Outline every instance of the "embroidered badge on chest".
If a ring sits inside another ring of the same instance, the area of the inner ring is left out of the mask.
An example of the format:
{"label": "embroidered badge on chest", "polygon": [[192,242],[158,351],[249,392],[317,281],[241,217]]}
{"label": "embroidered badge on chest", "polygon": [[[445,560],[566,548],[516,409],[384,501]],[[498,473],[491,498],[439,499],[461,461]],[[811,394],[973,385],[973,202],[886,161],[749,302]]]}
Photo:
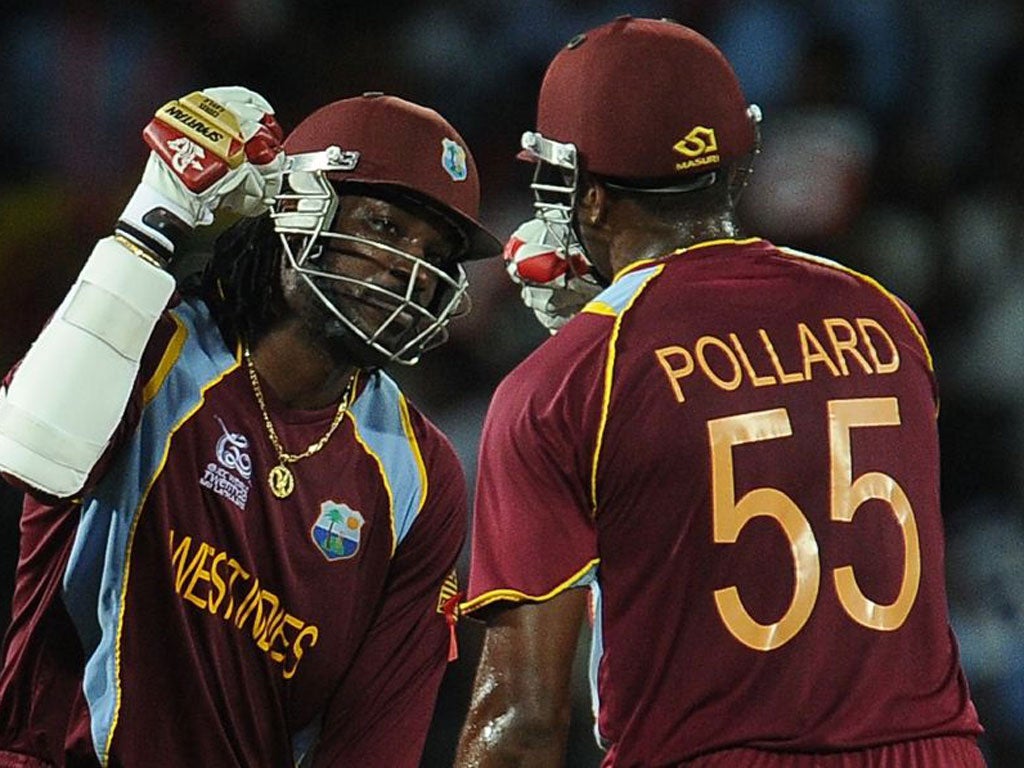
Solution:
{"label": "embroidered badge on chest", "polygon": [[352,558],[358,551],[361,540],[361,533],[366,520],[362,515],[345,504],[332,501],[326,501],[321,504],[321,512],[311,530],[312,539],[324,556],[330,561]]}
{"label": "embroidered badge on chest", "polygon": [[216,460],[207,464],[199,481],[200,485],[216,493],[234,504],[240,509],[245,509],[251,485],[252,462],[248,452],[249,440],[244,434],[231,432],[220,417],[215,417],[220,427],[222,433],[215,446],[214,453]]}

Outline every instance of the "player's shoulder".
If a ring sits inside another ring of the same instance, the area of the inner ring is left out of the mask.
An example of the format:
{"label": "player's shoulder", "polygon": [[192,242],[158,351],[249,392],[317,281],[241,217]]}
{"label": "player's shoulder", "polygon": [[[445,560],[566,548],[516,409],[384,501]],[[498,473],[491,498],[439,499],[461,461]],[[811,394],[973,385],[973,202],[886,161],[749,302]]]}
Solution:
{"label": "player's shoulder", "polygon": [[863,271],[834,259],[802,250],[789,246],[773,245],[772,247],[778,256],[794,266],[825,278],[830,277],[835,280],[848,282],[865,287],[888,296],[896,297],[893,292],[875,277]]}
{"label": "player's shoulder", "polygon": [[593,380],[595,366],[602,367],[619,317],[631,306],[648,282],[660,272],[665,265],[651,262],[638,262],[622,272],[606,287],[585,305],[580,312],[554,334],[539,345],[506,375],[495,394],[496,399],[509,396],[522,398],[525,393],[535,392],[548,397],[561,389],[560,383],[571,383],[574,379]]}
{"label": "player's shoulder", "polygon": [[451,441],[441,428],[423,412],[414,399],[407,395],[397,381],[385,372],[378,370],[368,375],[360,395],[353,405],[353,415],[358,425],[364,428],[371,426],[380,429],[387,425],[397,435],[401,435],[421,456],[423,460],[437,468],[447,467],[461,473],[461,465]]}
{"label": "player's shoulder", "polygon": [[[204,388],[224,379],[225,375],[241,363],[241,350],[237,345],[229,347],[205,303],[200,298],[175,295],[167,308],[158,319],[143,354],[141,366],[147,403],[152,397],[178,398],[185,392],[191,392],[194,387]],[[171,381],[178,383],[174,386],[164,386]]]}
{"label": "player's shoulder", "polygon": [[649,284],[661,274],[665,267],[665,262],[661,261],[642,260],[633,263],[621,271],[610,284],[587,304],[580,313],[584,317],[603,317],[615,320],[628,310]]}
{"label": "player's shoulder", "polygon": [[910,304],[879,279],[873,275],[830,258],[814,254],[787,246],[773,246],[780,256],[820,274],[830,275],[836,281],[846,282],[859,287],[868,293],[874,294],[893,306],[915,326],[920,327],[921,323]]}
{"label": "player's shoulder", "polygon": [[505,375],[493,393],[489,411],[522,414],[546,411],[557,401],[587,399],[587,393],[593,388],[601,385],[615,319],[604,315],[581,312],[552,336],[544,341]]}

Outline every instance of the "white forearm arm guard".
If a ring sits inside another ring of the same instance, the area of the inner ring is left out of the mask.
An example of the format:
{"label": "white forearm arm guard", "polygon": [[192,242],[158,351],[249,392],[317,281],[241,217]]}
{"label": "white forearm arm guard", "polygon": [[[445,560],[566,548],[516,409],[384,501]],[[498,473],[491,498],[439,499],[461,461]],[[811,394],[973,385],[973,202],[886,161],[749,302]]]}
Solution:
{"label": "white forearm arm guard", "polygon": [[99,241],[69,294],[28,352],[6,392],[0,389],[0,470],[56,497],[69,497],[80,491],[122,418],[138,373],[141,356],[155,325],[175,286],[171,275],[140,258],[111,237]]}

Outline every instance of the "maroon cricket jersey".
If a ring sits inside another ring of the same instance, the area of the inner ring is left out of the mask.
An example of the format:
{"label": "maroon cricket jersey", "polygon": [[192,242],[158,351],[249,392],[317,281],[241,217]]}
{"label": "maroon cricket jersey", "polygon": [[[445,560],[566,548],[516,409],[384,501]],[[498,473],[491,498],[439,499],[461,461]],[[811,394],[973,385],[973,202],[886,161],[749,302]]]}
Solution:
{"label": "maroon cricket jersey", "polygon": [[[27,497],[21,522],[21,550],[0,686],[0,765],[231,766],[417,766],[449,650],[449,627],[442,607],[452,591],[450,576],[464,538],[467,506],[464,475],[449,442],[406,401],[392,380],[380,372],[359,380],[356,400],[321,451],[294,464],[295,492],[281,500],[271,493],[267,478],[277,461],[246,370],[236,351],[227,349],[204,304],[182,302],[164,315],[147,350],[137,391],[114,443],[80,500],[47,505]],[[286,450],[298,453],[326,434],[337,408],[312,411],[289,410],[264,387],[274,425]]]}
{"label": "maroon cricket jersey", "polygon": [[607,748],[607,766],[671,766],[733,748],[796,753],[855,750],[932,737],[974,737],[981,731],[948,622],[939,495],[936,388],[929,351],[918,320],[905,305],[872,280],[828,261],[755,240],[710,242],[626,270],[579,315],[514,370],[496,391],[485,424],[480,455],[467,612],[501,601],[543,601],[571,587],[591,586],[595,610],[592,675],[599,738]]}

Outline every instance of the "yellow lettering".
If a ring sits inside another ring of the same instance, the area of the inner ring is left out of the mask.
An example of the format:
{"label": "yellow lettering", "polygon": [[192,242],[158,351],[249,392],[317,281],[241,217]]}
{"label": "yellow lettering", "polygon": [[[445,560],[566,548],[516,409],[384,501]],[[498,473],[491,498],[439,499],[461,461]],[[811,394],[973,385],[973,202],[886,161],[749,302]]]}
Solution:
{"label": "yellow lettering", "polygon": [[[680,346],[670,346],[655,350],[655,354],[661,366],[668,378],[678,404],[685,402],[685,397],[679,380],[692,374],[694,370],[694,365],[692,356],[686,349]],[[669,356],[679,356],[683,359],[682,367],[674,368],[669,360]]]}
{"label": "yellow lettering", "polygon": [[210,568],[210,573],[211,589],[208,598],[208,608],[211,614],[216,614],[223,599],[226,593],[226,586],[224,581],[219,572],[218,565],[228,558],[225,552],[218,552],[213,559]]}
{"label": "yellow lettering", "polygon": [[785,371],[772,342],[767,332],[763,329],[759,329],[758,332],[767,353],[778,376],[780,381],[784,384],[800,382],[804,380],[803,374],[797,372],[791,373]]}
{"label": "yellow lettering", "polygon": [[254,608],[259,601],[258,596],[260,592],[260,582],[258,578],[254,578],[252,586],[249,592],[238,607],[238,611],[236,615],[235,624],[239,629],[243,628],[246,621]]}
{"label": "yellow lettering", "polygon": [[[747,331],[700,335],[692,346],[670,345],[654,349],[654,355],[665,376],[677,403],[686,403],[683,380],[699,371],[712,384],[723,391],[735,391],[747,384],[755,388],[798,383],[813,380],[816,365],[825,367],[832,377],[847,377],[853,374],[891,373],[899,369],[899,350],[892,336],[876,319],[828,317],[808,322],[795,322],[794,328],[801,358],[798,369],[787,371],[769,331],[757,328],[758,341],[744,335]],[[784,348],[792,359],[798,352],[788,344],[792,337],[787,334]],[[764,357],[756,347],[759,342],[764,352]]]}
{"label": "yellow lettering", "polygon": [[290,647],[290,643],[285,633],[286,627],[290,627],[300,631],[305,623],[285,612],[282,612],[281,619],[276,625],[273,634],[269,639],[268,644],[269,654],[272,660],[278,663],[282,662],[285,658],[285,654],[276,648],[286,649]]}
{"label": "yellow lettering", "polygon": [[182,589],[182,585],[189,574],[190,570],[185,564],[191,545],[191,536],[185,536],[179,544],[176,549],[174,543],[175,532],[172,528],[170,531],[170,548],[172,551],[171,565],[176,565],[175,586],[176,593],[180,594]]}
{"label": "yellow lettering", "polygon": [[[872,368],[857,348],[856,332],[850,322],[842,318],[826,318],[823,322],[837,360],[844,376],[849,376],[849,370],[845,358],[847,352],[860,365],[864,372],[869,374],[873,372]],[[844,332],[846,338],[840,339],[836,331],[841,328]]]}
{"label": "yellow lettering", "polygon": [[[261,595],[261,604],[266,605],[266,619],[260,623],[254,622],[252,632],[258,646],[265,651],[269,650],[270,638],[276,626],[281,620],[285,611],[281,608],[279,598],[274,594],[265,590]],[[263,612],[261,607],[261,618]]]}
{"label": "yellow lettering", "polygon": [[755,387],[759,387],[778,384],[777,379],[771,375],[760,375],[756,373],[742,344],[738,336],[734,333],[730,333],[729,336],[739,358],[751,381]]}
{"label": "yellow lettering", "polygon": [[683,161],[676,164],[676,170],[686,170],[691,168],[718,162],[720,161],[720,155],[716,154],[712,154],[686,161]]}
{"label": "yellow lettering", "polygon": [[[801,322],[797,325],[804,365],[804,376],[806,380],[812,380],[812,365],[816,363],[824,363],[829,369],[834,377],[838,377],[841,373],[828,355],[819,341],[805,323]],[[816,351],[809,351],[812,345]]]}
{"label": "yellow lettering", "polygon": [[[742,382],[742,372],[739,364],[730,347],[715,336],[703,336],[696,342],[695,353],[701,368],[707,377],[720,388],[728,391],[732,391],[739,387]],[[733,369],[733,377],[729,379],[722,378],[713,370],[705,354],[705,349],[710,346],[722,351]]]}
{"label": "yellow lettering", "polygon": [[282,672],[283,679],[291,679],[294,675],[306,649],[303,646],[303,640],[309,639],[309,648],[314,646],[318,639],[318,628],[314,625],[306,625],[295,639],[292,645],[293,658],[294,662],[290,668],[285,668]]}
{"label": "yellow lettering", "polygon": [[[251,636],[255,645],[275,663],[283,665],[282,674],[287,680],[293,676],[304,653],[318,642],[319,629],[288,613],[281,598],[273,592],[262,588],[258,577],[252,576],[233,558],[206,542],[199,542],[193,551],[191,537],[184,537],[179,541],[175,529],[169,532],[169,546],[171,554],[171,573],[176,591],[183,599],[214,615],[219,615],[227,597],[227,606],[223,613],[223,619]],[[236,606],[236,591],[251,577],[252,581],[247,593]],[[207,582],[206,591],[199,587],[200,582]],[[251,627],[244,626],[251,617]]]}
{"label": "yellow lettering", "polygon": [[200,544],[190,566],[192,572],[192,576],[187,587],[182,594],[183,598],[190,601],[200,608],[206,608],[206,600],[194,594],[193,590],[200,579],[209,581],[209,573],[203,566],[208,555],[213,551],[212,547],[204,542]]}
{"label": "yellow lettering", "polygon": [[[870,318],[857,318],[856,322],[869,355],[875,366],[875,372],[879,374],[893,373],[899,369],[900,359],[896,345],[888,333],[878,321]],[[889,348],[891,356],[888,362],[881,362],[877,349],[872,341],[869,329],[874,329]]]}
{"label": "yellow lettering", "polygon": [[243,582],[249,578],[249,573],[243,569],[235,559],[231,558],[228,562],[228,567],[233,570],[228,580],[227,590],[229,602],[224,617],[225,621],[230,619],[234,608],[234,584],[236,579],[241,575]]}

